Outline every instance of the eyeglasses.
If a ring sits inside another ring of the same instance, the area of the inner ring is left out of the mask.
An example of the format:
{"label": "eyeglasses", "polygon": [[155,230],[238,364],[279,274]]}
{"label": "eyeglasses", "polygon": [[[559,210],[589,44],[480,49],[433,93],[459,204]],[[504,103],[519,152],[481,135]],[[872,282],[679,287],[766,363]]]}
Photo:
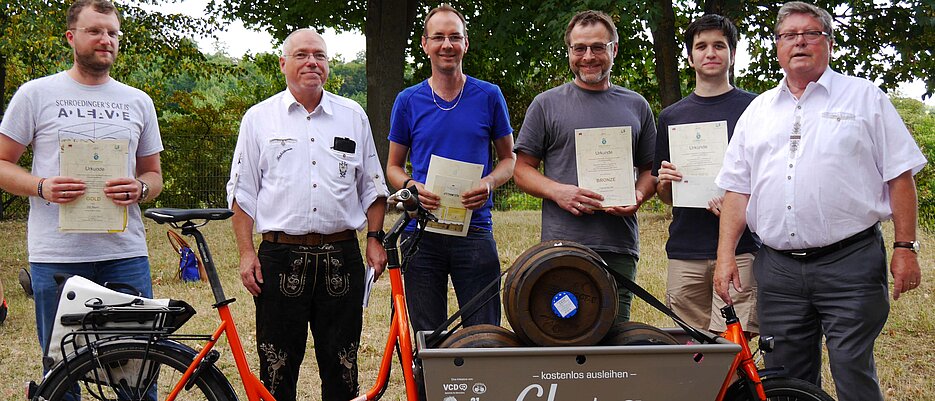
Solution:
{"label": "eyeglasses", "polygon": [[589,48],[594,56],[599,56],[605,54],[608,50],[615,42],[611,41],[604,44],[589,45],[576,45],[568,47],[575,56],[584,56]]}
{"label": "eyeglasses", "polygon": [[83,32],[88,35],[95,38],[99,38],[106,34],[110,39],[118,40],[123,34],[123,32],[119,30],[114,31],[101,28],[94,27],[92,28],[74,28],[70,30],[75,31],[79,31]]}
{"label": "eyeglasses", "polygon": [[828,33],[821,31],[807,31],[805,32],[800,32],[796,33],[792,32],[782,33],[776,35],[776,40],[787,43],[795,43],[798,39],[799,35],[800,36],[804,37],[805,41],[810,44],[813,44],[819,41],[820,38],[824,37],[829,36]]}
{"label": "eyeglasses", "polygon": [[324,62],[328,61],[328,54],[321,52],[311,53],[299,52],[289,55],[284,55],[284,57],[290,57],[299,62],[306,62],[309,58],[313,58],[317,62]]}
{"label": "eyeglasses", "polygon": [[434,35],[430,36],[424,36],[429,40],[434,43],[439,44],[443,44],[446,39],[453,44],[461,44],[465,40],[465,36],[461,35]]}

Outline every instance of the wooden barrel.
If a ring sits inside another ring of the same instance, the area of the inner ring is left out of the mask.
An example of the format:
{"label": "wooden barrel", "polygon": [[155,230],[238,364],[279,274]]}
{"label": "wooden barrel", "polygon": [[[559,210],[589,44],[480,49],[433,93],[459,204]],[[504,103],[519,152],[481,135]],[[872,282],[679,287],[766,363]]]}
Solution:
{"label": "wooden barrel", "polygon": [[511,331],[502,327],[488,324],[480,324],[459,329],[450,335],[439,347],[442,348],[491,348],[514,347],[522,347],[524,343]]}
{"label": "wooden barrel", "polygon": [[614,324],[606,336],[600,341],[599,345],[609,346],[628,345],[679,345],[678,341],[670,334],[656,327],[646,324],[637,322],[629,321]]}
{"label": "wooden barrel", "polygon": [[617,302],[616,283],[604,267],[604,263],[598,254],[583,245],[568,241],[547,241],[532,247],[517,258],[507,275],[504,285],[504,306],[508,320],[517,336],[528,344],[544,346],[578,346],[595,345],[604,337],[612,325],[617,313]]}

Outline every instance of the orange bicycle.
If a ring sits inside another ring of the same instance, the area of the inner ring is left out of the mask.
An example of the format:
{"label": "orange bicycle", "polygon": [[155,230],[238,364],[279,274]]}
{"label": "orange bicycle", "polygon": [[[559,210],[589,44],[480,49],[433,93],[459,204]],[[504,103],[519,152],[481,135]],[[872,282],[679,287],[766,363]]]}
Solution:
{"label": "orange bicycle", "polygon": [[[215,364],[220,355],[214,347],[222,336],[226,336],[248,399],[252,401],[275,400],[250,369],[229,305],[236,300],[225,296],[208,245],[198,228],[213,220],[225,220],[234,214],[229,209],[148,209],[144,215],[160,223],[167,223],[195,239],[203,261],[221,322],[211,335],[182,335],[173,333],[178,327],[162,323],[184,312],[178,308],[138,307],[126,304],[110,305],[88,301],[89,311],[76,323],[81,327],[63,337],[63,344],[81,342],[75,353],[66,356],[46,374],[41,384],[31,385],[27,395],[32,400],[67,400],[75,398],[78,391],[86,398],[102,400],[153,400],[155,396],[169,400],[200,400],[217,401],[236,400],[237,396],[228,380]],[[108,322],[140,322],[137,329],[109,328]],[[199,352],[180,341],[205,341]]]}
{"label": "orange bicycle", "polygon": [[[803,380],[781,376],[781,369],[759,369],[749,346],[749,341],[732,306],[724,307],[721,312],[727,323],[727,330],[719,336],[704,332],[688,325],[673,312],[644,289],[625,277],[614,274],[630,291],[673,319],[695,342],[703,344],[739,344],[740,351],[735,355],[715,401],[834,401],[831,397],[819,387]],[[386,235],[384,243],[389,260],[387,269],[389,273],[392,290],[391,300],[393,313],[378,376],[372,389],[351,401],[373,401],[381,398],[387,387],[394,353],[398,355],[406,388],[406,401],[424,401],[428,371],[422,372],[424,355],[420,358],[419,352],[431,351],[439,341],[443,328],[447,328],[462,311],[458,312],[434,332],[425,336],[421,350],[414,347],[409,325],[402,276],[406,260],[400,264],[397,246],[397,238],[411,220],[416,219],[420,229],[434,216],[420,206],[413,187],[411,193],[404,189],[394,196],[405,204],[407,211]],[[466,388],[459,399],[455,396],[445,397],[444,400],[492,400],[489,393],[485,398],[476,390],[473,397]],[[773,348],[771,338],[764,338],[760,340],[760,351],[767,352]],[[530,393],[525,391],[509,397],[518,401]],[[504,355],[519,355],[519,351],[502,348]],[[475,299],[466,304],[462,310],[470,310],[471,306],[483,299]],[[448,358],[456,365],[464,362],[464,357]],[[423,230],[416,230],[416,243]],[[485,352],[479,350],[465,350],[465,355],[474,351]],[[659,379],[659,385],[664,385],[666,379]],[[503,371],[500,375],[510,376],[510,372]],[[446,383],[439,386],[451,386],[457,383]],[[554,401],[565,398],[548,398]],[[412,252],[414,247],[410,246],[407,251]],[[546,398],[543,390],[539,395]],[[581,394],[576,394],[575,399],[580,398]]]}
{"label": "orange bicycle", "polygon": [[[248,401],[271,401],[275,400],[250,368],[229,306],[236,300],[225,296],[210,249],[203,235],[198,228],[213,220],[226,220],[234,214],[229,209],[181,209],[157,208],[146,210],[143,215],[161,224],[167,224],[194,238],[203,262],[220,320],[217,328],[211,335],[185,335],[174,333],[195,311],[182,301],[171,301],[168,307],[146,305],[138,298],[129,302],[107,303],[96,296],[89,299],[78,299],[87,309],[85,313],[62,316],[62,327],[70,327],[65,335],[53,333],[53,338],[61,338],[59,346],[61,359],[45,375],[41,384],[29,383],[26,397],[31,400],[77,400],[79,391],[84,397],[100,400],[200,400],[217,401],[238,400],[233,387],[216,365],[221,354],[213,347],[225,335]],[[387,349],[389,356],[381,367],[381,380],[388,380],[389,361],[392,349],[399,343],[409,399],[413,399],[415,386],[411,367],[412,351],[396,241],[401,231],[412,218],[420,219],[422,229],[425,221],[434,217],[423,208],[414,206],[418,199],[405,189],[392,196],[389,200],[406,204],[408,210],[396,224],[387,241],[390,278],[393,290],[394,317]],[[183,342],[204,341],[199,352]],[[74,298],[78,295],[72,290],[61,296]],[[417,230],[413,243],[418,242],[422,230]]]}

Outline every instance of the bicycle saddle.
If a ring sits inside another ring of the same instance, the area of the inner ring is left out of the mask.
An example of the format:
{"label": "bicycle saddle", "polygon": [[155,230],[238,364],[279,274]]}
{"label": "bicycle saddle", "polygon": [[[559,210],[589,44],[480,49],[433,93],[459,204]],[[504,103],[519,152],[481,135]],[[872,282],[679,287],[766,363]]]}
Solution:
{"label": "bicycle saddle", "polygon": [[224,220],[229,218],[233,215],[233,211],[225,208],[189,209],[167,208],[151,208],[144,211],[144,216],[153,220],[161,224],[187,221],[194,220]]}

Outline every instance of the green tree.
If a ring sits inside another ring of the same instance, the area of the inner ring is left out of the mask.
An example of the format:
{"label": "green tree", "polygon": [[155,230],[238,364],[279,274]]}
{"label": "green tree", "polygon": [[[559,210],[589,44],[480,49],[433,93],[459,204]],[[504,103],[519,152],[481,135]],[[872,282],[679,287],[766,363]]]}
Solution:
{"label": "green tree", "polygon": [[390,112],[396,96],[404,87],[404,72],[406,52],[415,21],[416,12],[421,2],[414,0],[361,0],[339,1],[244,0],[212,0],[208,7],[209,13],[217,12],[227,18],[239,18],[248,25],[261,28],[271,33],[273,37],[281,41],[293,30],[304,27],[330,27],[339,31],[362,30],[366,36],[366,56],[367,86],[365,107],[370,120],[378,154],[387,155],[389,147],[388,138]]}
{"label": "green tree", "polygon": [[917,188],[919,215],[919,222],[920,226],[930,231],[935,229],[935,175],[931,164],[935,158],[935,108],[926,105],[918,100],[896,97],[892,99],[894,105],[918,144],[929,163],[924,169],[915,176]]}
{"label": "green tree", "polygon": [[[120,42],[120,54],[111,72],[114,78],[146,91],[153,99],[158,110],[162,109],[171,96],[162,84],[171,77],[182,75],[194,76],[206,74],[204,58],[189,37],[211,32],[217,28],[213,20],[192,18],[146,11],[139,6],[147,4],[160,4],[162,0],[143,0],[127,5],[116,3],[123,17],[121,30],[125,33]],[[67,10],[72,0],[17,0],[0,2],[0,113],[4,112],[6,103],[18,87],[27,81],[69,68],[72,62],[72,53],[64,37]],[[25,201],[0,191],[0,217],[26,213]],[[21,160],[22,166],[32,162],[28,152]],[[18,201],[22,206],[11,209]]]}

